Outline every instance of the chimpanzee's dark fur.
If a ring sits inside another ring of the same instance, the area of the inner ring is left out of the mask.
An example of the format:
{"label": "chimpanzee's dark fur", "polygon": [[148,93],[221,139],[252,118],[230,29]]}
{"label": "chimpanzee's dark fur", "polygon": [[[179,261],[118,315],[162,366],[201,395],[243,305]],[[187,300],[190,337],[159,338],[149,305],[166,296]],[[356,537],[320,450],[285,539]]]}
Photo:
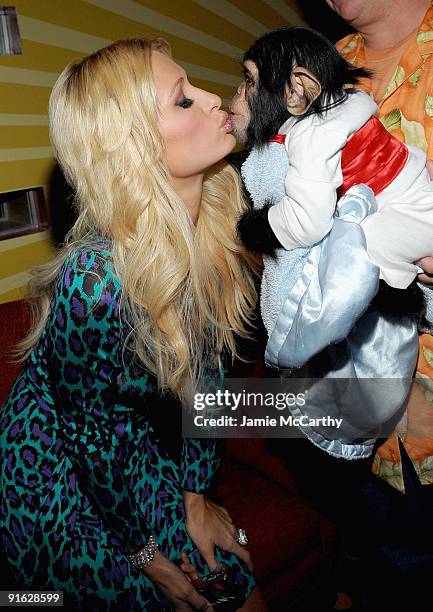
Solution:
{"label": "chimpanzee's dark fur", "polygon": [[248,211],[243,214],[238,223],[237,228],[238,234],[243,244],[250,250],[270,255],[275,257],[277,248],[282,248],[282,246],[272,230],[268,220],[268,211],[273,202],[265,204],[262,209],[253,209]]}
{"label": "chimpanzee's dark fur", "polygon": [[[290,83],[292,69],[296,66],[306,68],[316,76],[321,84],[322,89],[318,98],[314,100],[305,116],[315,113],[321,114],[345,100],[350,90],[345,89],[345,85],[355,85],[361,77],[372,76],[369,72],[360,68],[356,68],[343,59],[330,42],[320,34],[310,29],[297,27],[285,28],[264,34],[244,54],[243,61],[250,60],[254,62],[258,69],[259,78],[255,93],[247,97],[251,118],[247,131],[247,148],[264,145],[290,115],[287,109],[286,94],[286,85]],[[405,291],[390,287],[381,280],[379,291],[373,303],[381,312],[390,317],[412,316],[420,323],[425,313],[424,297],[415,280]],[[245,246],[251,250],[275,256],[275,250],[281,246],[268,221],[269,203],[259,210],[246,211],[238,223],[238,233]]]}
{"label": "chimpanzee's dark fur", "polygon": [[370,72],[362,68],[356,68],[342,57],[328,39],[311,29],[299,27],[292,28],[282,28],[265,34],[256,40],[243,56],[243,62],[250,59],[258,67],[259,79],[254,94],[247,97],[251,115],[251,120],[247,130],[247,147],[260,146],[266,143],[269,139],[290,116],[287,106],[286,86],[290,84],[292,69],[296,67],[304,67],[314,74],[321,84],[321,93],[312,103],[305,116],[315,113],[320,114],[344,101],[350,90],[345,89],[345,85],[356,85],[360,78],[370,76]]}

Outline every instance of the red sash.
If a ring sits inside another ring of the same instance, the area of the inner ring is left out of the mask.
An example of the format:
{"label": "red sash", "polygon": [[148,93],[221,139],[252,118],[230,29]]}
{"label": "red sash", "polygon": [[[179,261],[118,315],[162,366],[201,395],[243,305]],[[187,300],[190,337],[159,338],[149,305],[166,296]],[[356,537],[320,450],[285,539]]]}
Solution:
{"label": "red sash", "polygon": [[339,190],[339,195],[342,196],[351,186],[361,183],[367,184],[377,196],[393,181],[403,168],[408,158],[408,149],[403,143],[389,133],[377,117],[372,116],[364,126],[353,135],[343,149],[341,163],[343,175],[343,183]]}
{"label": "red sash", "polygon": [[280,144],[284,144],[285,142],[286,134],[284,134],[278,133],[270,138],[269,141],[270,142],[276,142]]}
{"label": "red sash", "polygon": [[[367,184],[377,196],[393,181],[403,168],[407,160],[408,150],[406,146],[388,132],[378,118],[373,115],[349,140],[342,151],[341,163],[343,178],[343,183],[337,192],[340,198],[353,185],[362,183]],[[269,141],[284,144],[286,136],[285,134],[276,134]]]}

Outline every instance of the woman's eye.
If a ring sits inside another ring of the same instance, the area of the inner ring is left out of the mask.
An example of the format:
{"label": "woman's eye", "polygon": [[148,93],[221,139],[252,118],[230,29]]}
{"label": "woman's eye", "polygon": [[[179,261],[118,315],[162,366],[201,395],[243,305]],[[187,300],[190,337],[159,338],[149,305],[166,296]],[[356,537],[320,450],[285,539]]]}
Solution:
{"label": "woman's eye", "polygon": [[193,100],[189,99],[190,98],[183,97],[183,98],[177,101],[176,104],[178,106],[182,108],[188,108],[193,104]]}

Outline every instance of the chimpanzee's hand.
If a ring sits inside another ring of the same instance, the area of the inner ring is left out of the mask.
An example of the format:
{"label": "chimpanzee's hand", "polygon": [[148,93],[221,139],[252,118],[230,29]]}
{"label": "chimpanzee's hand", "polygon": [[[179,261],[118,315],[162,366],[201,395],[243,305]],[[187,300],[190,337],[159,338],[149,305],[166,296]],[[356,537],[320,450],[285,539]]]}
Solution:
{"label": "chimpanzee's hand", "polygon": [[252,251],[263,253],[273,256],[276,255],[275,250],[283,247],[273,232],[268,220],[268,213],[271,203],[267,203],[260,209],[247,210],[242,216],[238,222],[237,227],[238,234],[245,247]]}

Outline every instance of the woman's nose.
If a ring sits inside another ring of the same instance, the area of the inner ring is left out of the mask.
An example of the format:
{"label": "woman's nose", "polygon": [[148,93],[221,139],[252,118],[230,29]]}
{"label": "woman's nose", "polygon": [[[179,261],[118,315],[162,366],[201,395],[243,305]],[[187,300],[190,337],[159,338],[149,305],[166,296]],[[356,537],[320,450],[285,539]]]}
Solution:
{"label": "woman's nose", "polygon": [[220,109],[222,105],[222,101],[221,97],[216,94],[210,93],[209,91],[208,96],[209,96],[208,103],[211,110],[215,109],[218,110]]}

